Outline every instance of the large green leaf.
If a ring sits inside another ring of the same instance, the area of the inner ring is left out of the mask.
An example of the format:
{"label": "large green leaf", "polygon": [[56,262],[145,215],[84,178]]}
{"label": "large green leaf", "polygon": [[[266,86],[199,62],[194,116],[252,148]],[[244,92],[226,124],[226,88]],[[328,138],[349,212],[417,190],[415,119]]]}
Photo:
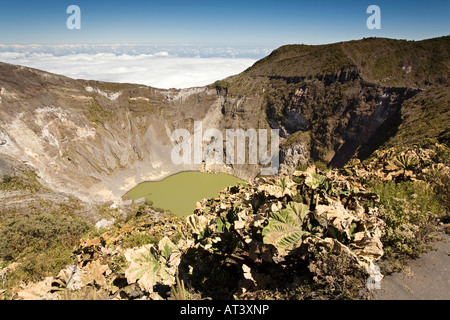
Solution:
{"label": "large green leaf", "polygon": [[157,282],[159,278],[158,274],[161,268],[161,266],[158,260],[153,251],[154,249],[152,245],[146,245],[136,249],[128,249],[124,254],[126,258],[129,263],[128,267],[125,271],[125,275],[129,284],[133,283],[138,282],[139,286],[144,290],[148,292],[153,292],[153,287]]}
{"label": "large green leaf", "polygon": [[301,244],[302,236],[308,232],[303,229],[303,222],[309,211],[308,206],[304,204],[291,202],[286,208],[279,211],[271,213],[268,225],[262,230],[263,240],[265,244],[271,244],[280,249],[287,249],[292,248]]}
{"label": "large green leaf", "polygon": [[149,292],[153,292],[153,286],[158,283],[165,285],[173,285],[175,282],[175,277],[176,271],[181,260],[181,253],[171,241],[166,236],[158,243],[159,251],[156,250],[153,245],[149,244],[138,248],[127,249],[124,254],[125,257],[128,263],[128,267],[125,271],[125,275],[127,279],[128,283],[138,283],[142,290]]}
{"label": "large green leaf", "polygon": [[172,252],[176,247],[168,237],[163,237],[165,238],[161,239],[158,245],[160,251],[163,257],[167,260],[169,260],[170,256],[172,253]]}
{"label": "large green leaf", "polygon": [[316,189],[320,187],[326,180],[326,177],[322,175],[315,173],[308,173],[305,180],[305,184],[312,189]]}
{"label": "large green leaf", "polygon": [[263,191],[268,195],[278,198],[282,198],[286,195],[293,196],[296,194],[296,183],[290,179],[285,177],[277,180],[271,180],[267,183],[258,186],[258,191]]}

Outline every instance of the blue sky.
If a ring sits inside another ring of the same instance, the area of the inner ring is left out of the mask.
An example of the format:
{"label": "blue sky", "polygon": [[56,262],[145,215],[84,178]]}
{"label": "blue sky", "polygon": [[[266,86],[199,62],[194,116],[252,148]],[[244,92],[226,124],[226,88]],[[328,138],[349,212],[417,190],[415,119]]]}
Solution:
{"label": "blue sky", "polygon": [[[398,39],[421,40],[450,34],[450,0],[411,1],[363,0],[310,1],[292,0],[128,0],[45,0],[0,0],[0,61],[39,69],[76,78],[118,82],[138,83],[161,88],[184,88],[205,85],[243,71],[281,45],[298,43],[311,44],[320,44],[359,39],[366,37],[385,37]],[[367,7],[374,4],[381,8],[381,30],[370,30],[365,26],[370,14],[366,13]],[[66,11],[71,4],[81,8],[81,30],[68,30],[66,23],[70,15]]]}
{"label": "blue sky", "polygon": [[[450,34],[450,1],[446,0],[413,1],[345,0],[339,1],[237,0],[176,0],[118,1],[52,0],[43,1],[35,0],[0,1],[0,44],[62,44],[85,43],[175,43],[258,44],[262,43],[278,45],[293,43],[320,44],[357,39],[370,36],[417,40]],[[366,28],[366,8],[373,3],[381,8],[381,30],[370,30]],[[78,5],[81,9],[81,30],[67,30],[66,21],[69,16],[66,12],[67,7],[72,4]]]}

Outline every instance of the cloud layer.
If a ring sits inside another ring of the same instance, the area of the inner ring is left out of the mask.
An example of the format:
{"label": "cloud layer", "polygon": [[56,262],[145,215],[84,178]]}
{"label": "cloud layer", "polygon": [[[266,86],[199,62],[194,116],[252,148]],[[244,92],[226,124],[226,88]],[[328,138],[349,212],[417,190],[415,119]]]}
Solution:
{"label": "cloud layer", "polygon": [[77,79],[81,79],[143,84],[159,88],[184,88],[207,85],[228,76],[242,72],[267,53],[270,49],[255,48],[211,47],[179,46],[151,46],[123,45],[118,46],[110,45],[68,45],[64,46],[0,46],[0,61],[15,64],[31,67]]}

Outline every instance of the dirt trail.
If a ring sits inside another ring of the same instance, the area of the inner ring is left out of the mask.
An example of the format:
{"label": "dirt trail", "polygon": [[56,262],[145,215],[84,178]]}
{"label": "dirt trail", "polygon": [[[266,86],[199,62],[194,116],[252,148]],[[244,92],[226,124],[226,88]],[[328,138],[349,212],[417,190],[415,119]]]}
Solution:
{"label": "dirt trail", "polygon": [[431,245],[437,250],[430,251],[424,254],[417,259],[409,261],[402,272],[386,276],[382,280],[380,290],[373,290],[372,297],[373,300],[446,300],[450,299],[450,235],[443,233],[438,234],[444,240],[435,242]]}

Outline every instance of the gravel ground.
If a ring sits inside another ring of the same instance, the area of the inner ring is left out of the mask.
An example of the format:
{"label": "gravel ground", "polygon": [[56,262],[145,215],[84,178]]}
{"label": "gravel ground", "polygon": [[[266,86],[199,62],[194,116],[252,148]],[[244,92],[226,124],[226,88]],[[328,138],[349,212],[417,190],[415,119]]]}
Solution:
{"label": "gravel ground", "polygon": [[418,258],[409,261],[402,272],[392,274],[384,277],[381,283],[381,289],[372,291],[372,299],[377,300],[450,300],[450,235],[443,233],[439,234],[443,241],[438,241],[432,244],[435,249],[424,254]]}

